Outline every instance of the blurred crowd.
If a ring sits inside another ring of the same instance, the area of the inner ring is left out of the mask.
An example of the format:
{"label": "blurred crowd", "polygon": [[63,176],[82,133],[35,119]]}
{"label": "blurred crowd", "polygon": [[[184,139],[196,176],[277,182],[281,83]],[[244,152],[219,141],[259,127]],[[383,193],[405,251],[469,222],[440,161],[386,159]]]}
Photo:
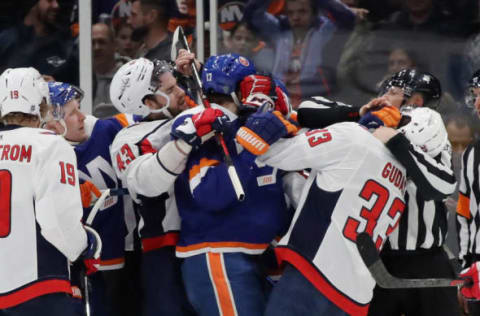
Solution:
{"label": "blurred crowd", "polygon": [[[217,54],[234,53],[250,58],[260,71],[273,75],[284,83],[295,109],[301,101],[313,96],[321,96],[358,106],[379,95],[383,81],[403,69],[412,68],[434,74],[440,81],[443,88],[439,111],[443,116],[453,150],[452,163],[458,179],[461,166],[461,153],[478,136],[480,123],[465,104],[465,93],[468,80],[480,66],[480,21],[479,2],[471,0],[384,0],[218,0],[219,33]],[[138,57],[171,60],[172,33],[178,25],[183,26],[192,47],[196,47],[195,19],[196,15],[195,0],[92,0],[93,115],[102,119],[117,113],[110,99],[109,88],[113,76],[121,66]],[[46,79],[79,84],[79,31],[78,0],[4,0],[0,5],[0,73],[8,68],[32,66],[38,70]],[[450,210],[448,246],[452,252],[452,259],[459,255],[454,215],[458,193],[446,201]],[[208,42],[210,25],[206,22],[205,57],[210,55]],[[209,20],[208,1],[204,1],[205,21]]]}

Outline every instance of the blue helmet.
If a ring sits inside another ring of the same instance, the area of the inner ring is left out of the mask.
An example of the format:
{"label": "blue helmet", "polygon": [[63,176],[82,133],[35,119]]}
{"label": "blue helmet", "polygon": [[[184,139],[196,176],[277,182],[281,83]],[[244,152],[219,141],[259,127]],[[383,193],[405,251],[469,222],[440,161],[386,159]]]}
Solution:
{"label": "blue helmet", "polygon": [[209,57],[204,66],[202,73],[202,79],[203,89],[205,93],[215,92],[220,94],[231,95],[236,92],[237,86],[243,78],[256,72],[253,62],[242,56],[235,54],[228,54],[224,55],[213,56]]}
{"label": "blue helmet", "polygon": [[53,116],[56,120],[63,119],[64,115],[63,107],[70,101],[74,99],[79,99],[79,103],[83,98],[84,94],[82,90],[76,86],[61,82],[48,82],[49,93],[50,103],[53,108]]}

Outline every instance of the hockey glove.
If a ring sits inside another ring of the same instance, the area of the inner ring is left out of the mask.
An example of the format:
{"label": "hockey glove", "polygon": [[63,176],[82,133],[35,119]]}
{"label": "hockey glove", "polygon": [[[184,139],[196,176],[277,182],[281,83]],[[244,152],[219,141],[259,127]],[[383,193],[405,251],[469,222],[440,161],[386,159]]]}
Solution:
{"label": "hockey glove", "polygon": [[270,76],[254,74],[256,75],[249,75],[242,80],[240,84],[240,89],[242,97],[242,104],[246,107],[254,110],[267,103],[269,103],[269,109],[278,111],[286,117],[291,111],[291,106],[287,95],[278,84],[282,84]]}
{"label": "hockey glove", "polygon": [[100,191],[93,183],[89,181],[85,181],[84,183],[80,184],[80,188],[82,204],[83,208],[87,208],[93,205],[94,205],[95,201],[101,196],[101,192]]}
{"label": "hockey glove", "polygon": [[86,230],[87,236],[87,247],[81,255],[83,261],[86,268],[86,274],[89,275],[97,272],[100,265],[100,256],[102,249],[102,242],[98,233],[92,228],[90,226],[84,225],[84,229]]}
{"label": "hockey glove", "polygon": [[222,132],[226,131],[228,128],[228,118],[220,109],[207,108],[201,112],[190,117],[185,118],[182,124],[181,124],[170,132],[174,139],[181,139],[194,148],[198,148],[202,144],[208,140],[214,135],[215,131]]}
{"label": "hockey glove", "polygon": [[465,279],[471,279],[472,283],[462,286],[461,293],[466,299],[471,300],[480,300],[480,262],[474,262],[468,269],[464,269],[459,276]]}
{"label": "hockey glove", "polygon": [[236,138],[237,142],[243,146],[248,151],[254,155],[261,155],[268,151],[270,145],[279,139],[289,134],[293,134],[298,130],[295,126],[283,117],[281,113],[277,111],[271,112],[262,112],[260,111],[252,115],[247,119],[246,124],[237,131]]}
{"label": "hockey glove", "polygon": [[369,112],[360,119],[359,123],[370,129],[375,129],[380,126],[384,126],[393,128],[397,127],[399,123],[401,118],[401,114],[399,110],[395,107],[391,106],[385,106],[380,109],[375,111]]}

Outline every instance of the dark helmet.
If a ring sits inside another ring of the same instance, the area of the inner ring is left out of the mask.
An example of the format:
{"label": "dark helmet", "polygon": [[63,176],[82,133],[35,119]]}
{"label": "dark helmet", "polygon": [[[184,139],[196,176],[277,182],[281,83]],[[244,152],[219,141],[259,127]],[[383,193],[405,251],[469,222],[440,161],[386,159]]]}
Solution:
{"label": "dark helmet", "polygon": [[434,109],[438,107],[440,98],[442,93],[440,81],[434,76],[427,72],[423,72],[413,69],[404,69],[394,74],[382,84],[380,91],[380,95],[384,95],[392,86],[398,87],[402,89],[404,93],[404,102],[415,93],[423,93],[425,106]]}
{"label": "dark helmet", "polygon": [[479,88],[480,86],[480,70],[477,70],[472,76],[468,83],[467,90],[465,94],[465,102],[468,107],[473,108],[475,103],[476,97],[473,91],[474,88]]}

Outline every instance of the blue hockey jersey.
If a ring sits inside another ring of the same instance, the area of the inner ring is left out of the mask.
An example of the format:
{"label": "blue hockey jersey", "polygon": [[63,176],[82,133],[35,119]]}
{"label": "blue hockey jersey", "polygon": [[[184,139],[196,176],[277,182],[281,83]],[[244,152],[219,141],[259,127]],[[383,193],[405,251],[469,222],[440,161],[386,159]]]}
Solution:
{"label": "blue hockey jersey", "polygon": [[[187,257],[206,252],[240,252],[250,254],[261,254],[275,237],[280,235],[288,225],[288,218],[281,177],[276,168],[248,162],[240,157],[234,138],[235,132],[240,126],[240,120],[236,119],[233,123],[231,134],[224,136],[238,174],[246,194],[245,200],[241,202],[237,200],[226,167],[221,150],[213,139],[207,142],[198,150],[192,152],[189,157],[186,169],[179,177],[175,183],[175,193],[177,204],[182,222],[180,237],[176,251],[178,257]],[[204,107],[198,107],[186,112],[182,115],[192,115]],[[234,120],[235,116],[222,107],[218,107]],[[179,118],[176,123],[184,120]],[[217,107],[214,103],[211,107]]]}

